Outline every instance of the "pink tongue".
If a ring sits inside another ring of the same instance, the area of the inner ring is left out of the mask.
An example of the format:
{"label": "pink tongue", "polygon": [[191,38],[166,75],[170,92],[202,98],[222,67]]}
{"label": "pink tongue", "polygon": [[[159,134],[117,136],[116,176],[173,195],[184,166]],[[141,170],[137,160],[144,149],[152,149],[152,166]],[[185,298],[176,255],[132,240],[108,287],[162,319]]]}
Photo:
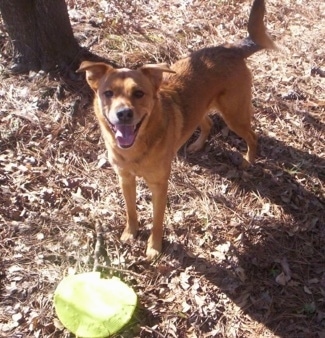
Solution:
{"label": "pink tongue", "polygon": [[116,130],[115,137],[120,147],[126,148],[132,146],[133,142],[134,144],[135,137],[134,126],[132,125],[116,125]]}

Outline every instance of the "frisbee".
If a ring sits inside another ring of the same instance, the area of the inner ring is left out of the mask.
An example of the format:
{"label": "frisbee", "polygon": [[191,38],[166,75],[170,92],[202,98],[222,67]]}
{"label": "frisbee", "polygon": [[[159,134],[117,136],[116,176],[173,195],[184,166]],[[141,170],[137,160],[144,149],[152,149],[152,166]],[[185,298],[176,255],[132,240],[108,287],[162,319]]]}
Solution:
{"label": "frisbee", "polygon": [[62,324],[70,331],[78,337],[89,338],[106,337],[115,333],[128,323],[131,318],[137,303],[137,296],[133,289],[116,277],[108,279],[102,279],[99,272],[90,272],[65,277],[59,284],[54,293],[54,304],[57,315]]}

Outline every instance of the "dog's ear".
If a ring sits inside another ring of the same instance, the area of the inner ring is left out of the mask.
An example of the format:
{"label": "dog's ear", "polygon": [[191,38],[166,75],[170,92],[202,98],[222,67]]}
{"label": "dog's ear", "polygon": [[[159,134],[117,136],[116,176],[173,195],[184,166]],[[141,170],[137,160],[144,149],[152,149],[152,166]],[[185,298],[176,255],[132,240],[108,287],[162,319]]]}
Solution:
{"label": "dog's ear", "polygon": [[98,89],[98,83],[101,78],[107,73],[114,70],[114,68],[109,65],[105,63],[101,62],[83,61],[80,66],[78,70],[75,72],[79,73],[82,72],[86,72],[86,79],[90,87],[95,91]]}
{"label": "dog's ear", "polygon": [[139,68],[140,71],[150,79],[154,86],[157,91],[162,81],[163,75],[164,72],[173,73],[175,73],[175,71],[171,70],[168,65],[167,63],[162,63],[158,64],[146,64]]}

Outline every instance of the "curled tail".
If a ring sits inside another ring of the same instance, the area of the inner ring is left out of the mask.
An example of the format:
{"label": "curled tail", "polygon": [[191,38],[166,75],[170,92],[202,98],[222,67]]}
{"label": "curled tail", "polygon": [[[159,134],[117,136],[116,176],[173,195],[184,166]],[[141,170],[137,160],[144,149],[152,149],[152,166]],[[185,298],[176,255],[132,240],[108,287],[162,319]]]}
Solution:
{"label": "curled tail", "polygon": [[248,29],[249,37],[243,40],[239,44],[239,46],[242,50],[245,58],[260,50],[265,49],[278,49],[267,32],[266,28],[263,21],[265,13],[265,0],[254,0],[251,10],[248,23]]}

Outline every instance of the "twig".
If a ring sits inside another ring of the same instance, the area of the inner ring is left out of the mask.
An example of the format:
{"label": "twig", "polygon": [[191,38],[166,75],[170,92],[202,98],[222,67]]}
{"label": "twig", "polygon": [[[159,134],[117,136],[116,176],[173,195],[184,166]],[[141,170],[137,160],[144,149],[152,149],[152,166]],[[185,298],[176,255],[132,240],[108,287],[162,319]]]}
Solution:
{"label": "twig", "polygon": [[94,262],[93,271],[97,271],[99,266],[99,260],[101,253],[103,249],[103,231],[100,222],[96,222],[95,225],[96,237],[96,241],[94,251]]}
{"label": "twig", "polygon": [[97,268],[100,268],[114,271],[123,273],[132,275],[139,278],[145,279],[147,277],[145,276],[137,273],[130,270],[123,269],[110,266],[99,265],[98,263]]}
{"label": "twig", "polygon": [[158,336],[163,338],[167,337],[156,330],[147,326],[145,326],[140,328],[144,329],[146,332],[154,333]]}

